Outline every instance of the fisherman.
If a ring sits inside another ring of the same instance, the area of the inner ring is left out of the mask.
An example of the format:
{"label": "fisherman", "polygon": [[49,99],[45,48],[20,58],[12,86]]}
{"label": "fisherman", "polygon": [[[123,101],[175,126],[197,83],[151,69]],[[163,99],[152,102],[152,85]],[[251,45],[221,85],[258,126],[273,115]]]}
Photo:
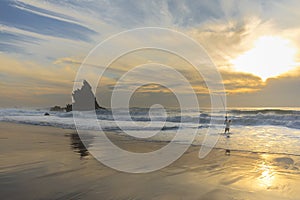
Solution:
{"label": "fisherman", "polygon": [[225,126],[225,130],[224,134],[228,133],[229,134],[231,122],[231,120],[228,120],[227,115],[225,118],[225,123],[224,121]]}

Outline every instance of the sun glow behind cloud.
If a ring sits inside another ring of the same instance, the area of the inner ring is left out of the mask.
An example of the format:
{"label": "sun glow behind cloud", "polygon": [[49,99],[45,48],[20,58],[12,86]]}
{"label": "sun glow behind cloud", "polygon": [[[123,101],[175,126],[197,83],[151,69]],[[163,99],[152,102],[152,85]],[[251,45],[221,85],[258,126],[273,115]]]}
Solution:
{"label": "sun glow behind cloud", "polygon": [[294,69],[297,65],[295,61],[295,57],[298,50],[292,45],[290,41],[284,38],[277,36],[263,36],[258,38],[254,44],[254,48],[253,48],[231,61],[232,64],[235,70],[250,73],[261,77],[264,81],[268,78],[277,76],[290,70]]}

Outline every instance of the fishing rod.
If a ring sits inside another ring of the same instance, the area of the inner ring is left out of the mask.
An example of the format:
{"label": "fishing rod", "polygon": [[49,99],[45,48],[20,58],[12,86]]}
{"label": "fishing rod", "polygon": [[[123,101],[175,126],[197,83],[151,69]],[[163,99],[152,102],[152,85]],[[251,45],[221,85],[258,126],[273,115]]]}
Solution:
{"label": "fishing rod", "polygon": [[224,101],[222,97],[223,96],[220,97],[223,105],[224,110],[226,115],[225,116],[225,117],[226,122],[228,118],[227,114],[228,115],[227,109],[226,109]]}

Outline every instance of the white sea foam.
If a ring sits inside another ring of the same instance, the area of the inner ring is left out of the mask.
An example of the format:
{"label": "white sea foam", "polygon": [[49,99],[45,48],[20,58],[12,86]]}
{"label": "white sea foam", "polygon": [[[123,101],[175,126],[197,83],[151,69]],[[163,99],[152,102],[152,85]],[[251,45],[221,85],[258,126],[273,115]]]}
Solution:
{"label": "white sea foam", "polygon": [[[229,110],[228,116],[233,122],[231,128],[232,136],[229,140],[222,136],[220,137],[216,147],[219,148],[257,152],[282,153],[295,154],[300,155],[300,111],[296,109],[265,109],[239,110]],[[187,110],[180,114],[179,110],[168,110],[168,116],[165,123],[164,118],[158,115],[153,115],[149,116],[148,109],[135,108],[130,111],[131,115],[130,120],[125,116],[125,111],[121,109],[118,113],[120,115],[118,123],[122,128],[120,129],[110,111],[104,110],[97,112],[98,124],[90,123],[91,121],[92,113],[81,113],[84,126],[83,128],[90,130],[98,130],[99,123],[101,126],[102,130],[116,132],[123,135],[123,131],[131,135],[141,135],[141,138],[150,141],[171,141],[178,130],[180,130],[180,134],[190,134],[197,129],[197,134],[193,143],[200,146],[209,127],[216,134],[209,137],[219,137],[220,132],[223,132],[224,112],[211,113],[204,111],[201,113],[197,113],[192,110]],[[42,126],[50,126],[75,129],[75,126],[72,112],[50,112],[46,110],[8,109],[0,109],[0,121],[30,124]],[[211,115],[215,116],[220,120],[215,124],[209,125]],[[150,138],[146,138],[147,134],[151,135],[152,131],[158,131],[158,134]],[[51,116],[44,116],[44,112],[49,112]],[[134,120],[135,127],[128,121]],[[151,126],[148,125],[152,119]]]}

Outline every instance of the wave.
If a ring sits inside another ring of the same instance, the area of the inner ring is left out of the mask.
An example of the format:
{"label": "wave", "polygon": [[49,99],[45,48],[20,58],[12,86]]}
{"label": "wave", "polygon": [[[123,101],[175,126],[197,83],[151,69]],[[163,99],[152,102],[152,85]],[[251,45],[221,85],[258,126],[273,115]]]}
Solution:
{"label": "wave", "polygon": [[[106,110],[96,111],[97,118],[102,130],[107,131],[111,131],[118,134],[129,133],[145,135],[150,134],[155,130],[158,134],[149,138],[150,141],[169,142],[173,140],[176,132],[183,134],[183,138],[192,134],[197,133],[193,145],[202,145],[204,137],[210,127],[212,137],[220,137],[215,148],[229,149],[233,151],[242,151],[259,152],[295,154],[300,155],[299,144],[300,146],[300,113],[296,110],[283,111],[276,109],[262,109],[250,111],[240,110],[230,110],[227,115],[232,121],[232,136],[229,140],[219,135],[224,129],[224,112],[209,113],[208,111],[199,112],[191,110],[181,113],[176,110],[169,111],[166,119],[160,115],[149,115],[148,110],[135,108],[129,119],[125,116],[126,111],[120,109],[118,112],[118,121],[115,120],[110,110]],[[73,113],[80,117],[83,122],[80,128],[88,130],[99,130],[98,123],[93,124],[91,118],[95,116],[95,112],[54,112],[47,110],[5,109],[0,109],[0,121],[28,124],[42,126],[50,126],[71,129],[76,129],[73,117]],[[216,124],[210,124],[212,117],[217,119]],[[44,116],[44,112],[49,112],[51,116]],[[134,120],[134,123],[129,122],[128,120]],[[176,141],[180,143],[185,141]]]}
{"label": "wave", "polygon": [[[167,116],[164,117],[158,113],[151,116],[149,114],[149,109],[143,108],[135,108],[130,110],[130,116],[127,116],[127,111],[123,109],[119,109],[117,113],[117,120],[126,123],[126,121],[134,121],[140,123],[140,124],[152,121],[153,122],[162,122],[173,123],[172,127],[176,127],[178,123],[187,124],[192,124],[196,127],[204,127],[209,126],[213,116],[218,125],[222,125],[224,121],[224,112],[211,113],[203,111],[200,113],[194,110],[189,110],[181,112],[175,109],[167,112]],[[300,110],[268,109],[259,109],[253,110],[233,109],[228,111],[228,116],[232,121],[232,126],[263,126],[268,125],[286,127],[296,129],[300,129]],[[47,110],[37,110],[15,109],[0,109],[0,121],[7,121],[12,120],[16,122],[19,120],[27,122],[31,120],[32,124],[35,119],[37,124],[45,112],[50,112],[50,118],[45,118],[50,120],[54,117],[57,119],[55,123],[65,123],[68,128],[68,124],[74,124],[73,119],[73,112],[55,112]],[[111,110],[97,110],[96,113],[97,119],[101,121],[107,121],[114,122],[115,120]],[[95,112],[77,112],[76,116],[87,119],[95,117]],[[49,123],[49,121],[41,121],[42,125]],[[177,129],[168,127],[161,130],[166,130]],[[111,123],[112,127],[116,127]]]}
{"label": "wave", "polygon": [[294,114],[300,115],[300,111],[298,110],[281,109],[264,109],[248,110],[244,109],[238,110],[240,109],[231,109],[233,110],[229,110],[228,113],[235,114],[270,114],[277,115],[275,114],[284,115],[296,115]]}

